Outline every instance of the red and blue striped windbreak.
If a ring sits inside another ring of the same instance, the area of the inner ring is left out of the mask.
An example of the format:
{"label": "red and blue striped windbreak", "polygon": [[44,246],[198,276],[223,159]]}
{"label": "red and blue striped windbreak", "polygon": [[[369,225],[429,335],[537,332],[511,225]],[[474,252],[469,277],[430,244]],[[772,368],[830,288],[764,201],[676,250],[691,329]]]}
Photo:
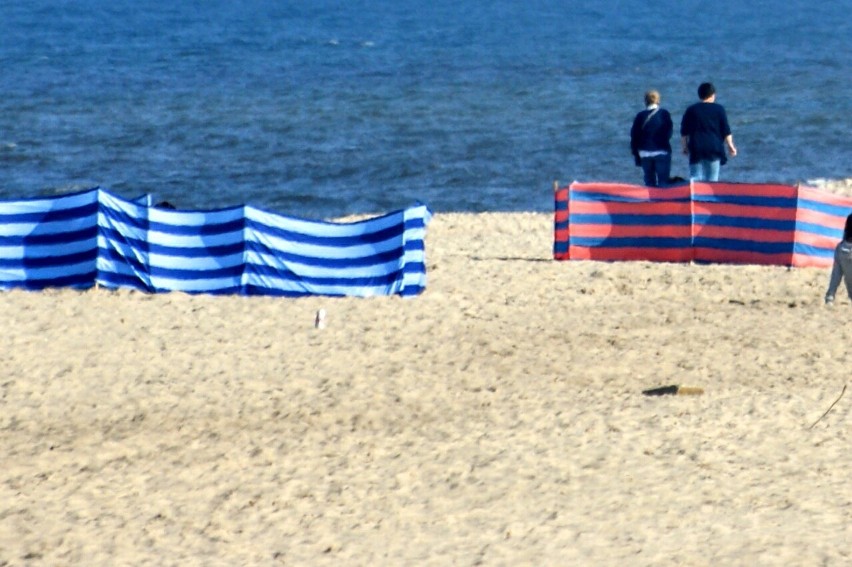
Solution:
{"label": "red and blue striped windbreak", "polygon": [[827,267],[831,265],[834,247],[841,238],[846,217],[852,210],[852,199],[810,187],[763,184],[693,182],[664,189],[612,183],[575,183],[567,187],[555,187],[554,259],[576,259],[616,261],[625,260],[756,264]]}

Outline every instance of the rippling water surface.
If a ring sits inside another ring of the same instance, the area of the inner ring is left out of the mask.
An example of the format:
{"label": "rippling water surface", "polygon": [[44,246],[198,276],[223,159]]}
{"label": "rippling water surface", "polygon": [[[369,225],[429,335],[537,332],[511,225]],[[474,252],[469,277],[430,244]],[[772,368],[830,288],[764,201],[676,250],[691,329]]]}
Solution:
{"label": "rippling water surface", "polygon": [[[852,109],[848,89],[852,59],[851,2],[662,0],[652,5],[638,1],[562,2],[543,0],[478,2],[470,0],[173,2],[162,0],[4,1],[0,25],[0,198],[31,197],[99,185],[128,197],[148,192],[186,208],[216,208],[247,203],[295,215],[321,217],[388,211],[421,200],[437,211],[551,210],[553,180],[642,180],[628,150],[628,129],[646,88],[658,88],[677,122],[703,80],[713,80],[728,111],[740,155],[722,170],[724,179],[794,183],[811,178],[852,178],[849,156]],[[686,176],[685,157],[674,158],[674,174]]]}

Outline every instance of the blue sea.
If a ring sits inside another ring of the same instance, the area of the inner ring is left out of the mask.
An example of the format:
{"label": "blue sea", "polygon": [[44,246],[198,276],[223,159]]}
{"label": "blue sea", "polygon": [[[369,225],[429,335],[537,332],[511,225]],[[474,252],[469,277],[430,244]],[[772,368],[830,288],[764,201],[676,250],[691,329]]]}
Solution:
{"label": "blue sea", "polygon": [[[212,209],[245,203],[291,215],[318,218],[395,210],[419,201],[436,211],[551,211],[553,180],[642,182],[628,149],[630,125],[647,89],[657,88],[677,124],[701,82],[712,81],[728,114],[740,154],[723,168],[724,180],[794,183],[816,178],[852,178],[849,137],[852,132],[852,0],[659,1],[443,0],[332,1],[0,0],[0,199],[53,195],[99,185],[127,198],[149,193],[187,209]],[[672,174],[687,177],[686,157],[676,154]]]}

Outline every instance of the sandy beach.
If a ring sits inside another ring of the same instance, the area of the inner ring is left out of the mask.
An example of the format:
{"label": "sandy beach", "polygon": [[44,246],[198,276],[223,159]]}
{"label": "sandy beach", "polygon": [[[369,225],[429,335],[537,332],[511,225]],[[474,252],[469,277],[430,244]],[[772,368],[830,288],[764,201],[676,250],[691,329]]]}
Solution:
{"label": "sandy beach", "polygon": [[[297,566],[828,565],[852,564],[851,391],[822,417],[849,381],[852,306],[841,288],[833,309],[822,305],[829,270],[774,267],[552,261],[553,216],[545,213],[437,214],[427,229],[428,290],[417,298],[286,299],[147,294],[99,289],[0,292],[4,331],[0,398],[0,565],[284,565]],[[704,395],[648,397],[641,390],[671,384],[703,387]],[[327,310],[327,328],[315,329],[313,317],[319,308]]]}

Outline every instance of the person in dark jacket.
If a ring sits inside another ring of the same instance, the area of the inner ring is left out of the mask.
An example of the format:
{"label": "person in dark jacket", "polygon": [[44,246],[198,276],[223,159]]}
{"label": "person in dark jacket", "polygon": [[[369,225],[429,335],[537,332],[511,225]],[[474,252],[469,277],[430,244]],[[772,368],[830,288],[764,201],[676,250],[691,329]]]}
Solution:
{"label": "person in dark jacket", "polygon": [[642,167],[645,186],[662,187],[669,184],[671,164],[671,146],[670,141],[673,129],[671,117],[668,111],[660,107],[660,93],[654,89],[646,92],[644,97],[646,108],[635,116],[631,130],[631,149],[636,165]]}
{"label": "person in dark jacket", "polygon": [[699,102],[688,107],[682,118],[680,131],[683,152],[689,156],[690,178],[697,181],[719,181],[720,167],[726,163],[725,145],[731,158],[737,155],[737,150],[734,144],[732,134],[724,107],[716,102],[716,90],[712,83],[702,83],[698,89]]}
{"label": "person in dark jacket", "polygon": [[825,302],[828,306],[833,303],[835,298],[835,294],[842,279],[845,283],[848,296],[852,301],[852,213],[847,217],[842,240],[835,248],[833,266],[829,281],[828,287],[825,297]]}

